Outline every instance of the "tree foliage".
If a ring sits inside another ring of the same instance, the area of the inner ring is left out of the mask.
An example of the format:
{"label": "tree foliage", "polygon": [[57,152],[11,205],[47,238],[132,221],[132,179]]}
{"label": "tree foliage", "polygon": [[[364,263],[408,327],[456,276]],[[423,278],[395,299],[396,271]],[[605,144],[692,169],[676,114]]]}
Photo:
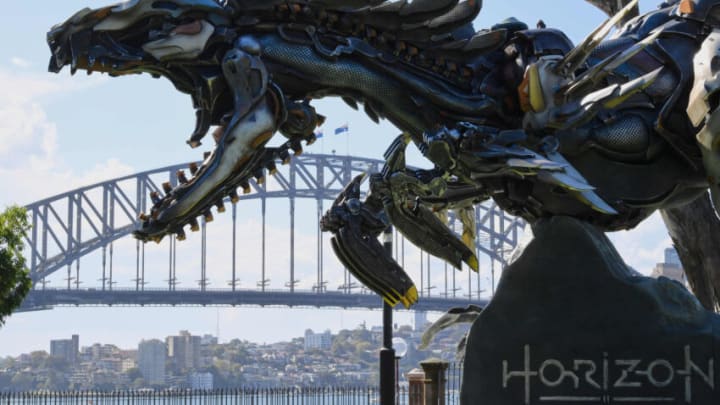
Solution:
{"label": "tree foliage", "polygon": [[25,209],[17,206],[11,206],[0,214],[0,327],[4,324],[5,318],[11,314],[14,309],[18,307],[31,288],[31,280],[22,255],[23,245],[23,237],[30,227],[27,218]]}

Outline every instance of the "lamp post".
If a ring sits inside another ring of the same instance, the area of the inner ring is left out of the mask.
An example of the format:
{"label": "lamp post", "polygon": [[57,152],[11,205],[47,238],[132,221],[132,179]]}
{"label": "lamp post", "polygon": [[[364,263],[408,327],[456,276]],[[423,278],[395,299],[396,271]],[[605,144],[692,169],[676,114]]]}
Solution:
{"label": "lamp post", "polygon": [[395,353],[395,405],[399,405],[400,404],[399,375],[399,361],[406,355],[408,346],[405,340],[399,337],[391,338]]}
{"label": "lamp post", "polygon": [[[395,352],[392,346],[392,329],[393,325],[392,314],[392,307],[383,300],[383,346],[380,352],[380,405],[394,405],[395,401],[395,369],[394,365],[395,359]],[[384,232],[384,247],[387,253],[392,256],[392,226],[388,226]]]}

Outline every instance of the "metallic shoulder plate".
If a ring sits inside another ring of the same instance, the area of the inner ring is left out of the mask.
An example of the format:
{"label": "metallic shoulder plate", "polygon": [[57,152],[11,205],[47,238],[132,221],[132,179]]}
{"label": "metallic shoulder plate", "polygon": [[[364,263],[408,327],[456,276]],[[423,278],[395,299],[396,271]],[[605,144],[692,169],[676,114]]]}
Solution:
{"label": "metallic shoulder plate", "polygon": [[682,0],[677,4],[676,15],[689,19],[703,22],[714,27],[720,27],[720,0]]}

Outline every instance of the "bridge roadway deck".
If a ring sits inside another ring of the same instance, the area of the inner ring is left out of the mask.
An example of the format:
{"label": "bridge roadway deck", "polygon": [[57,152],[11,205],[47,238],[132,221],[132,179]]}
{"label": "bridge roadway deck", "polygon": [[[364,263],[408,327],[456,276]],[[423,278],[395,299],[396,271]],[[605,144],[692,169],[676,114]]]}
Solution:
{"label": "bridge roadway deck", "polygon": [[[30,292],[19,311],[29,311],[51,309],[56,306],[239,306],[298,307],[380,309],[383,304],[379,296],[370,293],[364,294],[336,292],[325,292],[268,290],[216,290],[154,290],[116,289],[112,290],[90,289],[69,290],[65,289],[38,289]],[[445,298],[441,296],[421,297],[411,309],[415,310],[444,312],[453,307],[463,307],[471,303],[483,307],[488,303],[487,299],[471,300],[466,297],[460,298]]]}

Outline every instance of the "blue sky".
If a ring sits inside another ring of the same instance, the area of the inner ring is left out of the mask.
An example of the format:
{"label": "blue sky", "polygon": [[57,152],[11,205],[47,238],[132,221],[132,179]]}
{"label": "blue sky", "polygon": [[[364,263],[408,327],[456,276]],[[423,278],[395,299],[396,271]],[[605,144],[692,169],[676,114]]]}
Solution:
{"label": "blue sky", "polygon": [[[168,81],[139,76],[110,79],[106,76],[78,74],[72,78],[67,70],[57,75],[46,72],[49,53],[45,40],[47,30],[83,7],[100,7],[108,2],[82,0],[5,2],[0,22],[0,142],[0,205],[24,204],[84,185],[130,173],[197,159],[202,151],[192,150],[184,144],[195,123],[190,99],[176,92]],[[366,320],[369,326],[381,323],[381,312],[240,308],[141,308],[63,308],[50,311],[16,314],[0,330],[0,357],[35,350],[48,350],[49,340],[80,333],[82,346],[96,342],[113,343],[125,348],[135,347],[140,338],[163,337],[185,328],[196,334],[215,333],[218,317],[222,341],[234,338],[270,342],[301,335],[307,327],[317,330],[351,328]],[[576,43],[601,22],[605,16],[583,0],[485,0],[484,8],[475,26],[486,27],[512,16],[533,25],[542,18],[548,26],[563,29]],[[311,147],[308,152],[347,154],[379,158],[397,131],[387,123],[375,124],[363,115],[345,107],[341,100],[316,101],[317,110],[328,117],[324,139]],[[612,237],[626,261],[638,270],[648,273],[670,243],[661,220],[655,216],[633,231],[614,233]],[[303,228],[298,235],[300,277],[310,281],[314,262],[314,203],[300,202],[297,210],[306,210],[308,216],[300,221]],[[284,214],[270,217],[269,237],[270,257],[282,268],[281,255],[287,240],[287,215],[282,202],[274,202],[270,209]],[[242,236],[251,250],[258,241],[259,220],[256,207],[249,207],[241,222],[245,231]],[[118,281],[129,286],[132,270],[123,265],[119,252]],[[197,240],[183,245],[182,261],[193,262]],[[92,268],[94,258],[82,264],[89,287],[97,277]],[[209,224],[210,238],[222,239],[224,225]],[[211,264],[220,269],[228,258],[220,247]],[[347,122],[350,127],[349,135],[333,136],[332,130]],[[166,272],[160,271],[149,276],[159,288]],[[118,244],[118,250],[134,248],[134,241],[126,240]],[[166,258],[164,251],[148,253],[159,263]],[[399,323],[410,323],[410,313],[396,315]],[[246,267],[252,268],[257,262],[256,256],[247,256]],[[225,274],[216,274],[216,286],[229,277]],[[644,11],[655,6],[655,2],[641,2]],[[192,271],[188,270],[186,286],[192,283]],[[63,285],[58,275],[50,286]],[[280,288],[283,279],[280,275],[273,279]],[[254,284],[252,277],[246,276],[246,283]],[[458,281],[468,276],[458,273]],[[480,281],[488,282],[486,273]]]}

